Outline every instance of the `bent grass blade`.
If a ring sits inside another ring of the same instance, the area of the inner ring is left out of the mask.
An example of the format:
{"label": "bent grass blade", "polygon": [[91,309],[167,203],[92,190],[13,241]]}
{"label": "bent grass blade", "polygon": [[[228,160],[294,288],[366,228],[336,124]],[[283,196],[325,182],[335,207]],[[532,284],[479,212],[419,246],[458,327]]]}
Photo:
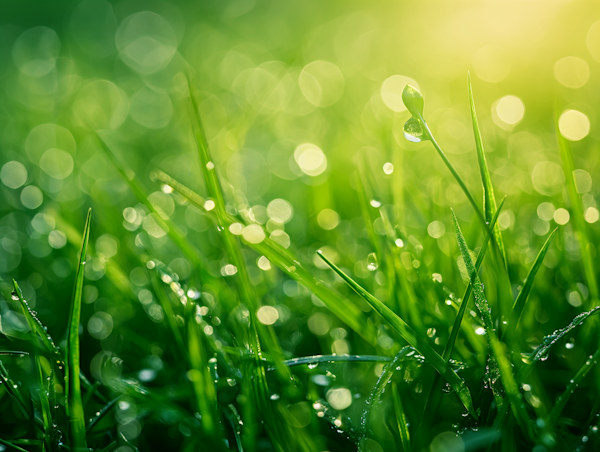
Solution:
{"label": "bent grass blade", "polygon": [[404,340],[405,340],[427,359],[427,360],[450,384],[456,392],[465,407],[473,417],[477,419],[477,415],[474,408],[470,392],[463,380],[459,377],[436,351],[429,345],[427,341],[420,336],[407,324],[382,302],[373,296],[324,256],[322,252],[318,251],[319,257],[324,260],[331,269],[336,273],[359,295],[377,312],[386,320],[391,327],[399,333]]}

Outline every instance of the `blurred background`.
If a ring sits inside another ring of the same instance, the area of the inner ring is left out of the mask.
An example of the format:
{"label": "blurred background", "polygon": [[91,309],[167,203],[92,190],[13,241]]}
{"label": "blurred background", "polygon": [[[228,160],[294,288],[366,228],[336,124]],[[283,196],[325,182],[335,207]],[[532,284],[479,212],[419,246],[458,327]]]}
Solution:
{"label": "blurred background", "polygon": [[[141,205],[99,146],[90,129],[104,130],[114,143],[119,158],[145,187],[152,203],[179,226],[183,236],[207,258],[209,274],[220,279],[231,275],[213,224],[196,208],[149,176],[159,168],[205,197],[206,192],[190,127],[183,74],[190,72],[216,167],[224,180],[232,213],[246,206],[272,239],[293,251],[312,272],[352,297],[314,257],[319,247],[385,303],[394,297],[375,257],[364,218],[380,237],[386,234],[381,208],[407,239],[401,263],[420,279],[437,282],[446,294],[463,291],[460,262],[449,209],[454,207],[474,248],[478,239],[477,217],[430,143],[410,143],[403,138],[402,127],[409,116],[400,98],[406,82],[420,88],[425,98],[425,117],[438,141],[478,200],[482,194],[468,105],[467,74],[470,70],[485,149],[498,200],[509,195],[500,218],[515,293],[551,228],[564,226],[544,263],[544,267],[525,314],[534,343],[564,322],[582,310],[590,294],[581,267],[581,253],[572,231],[563,169],[555,136],[557,117],[561,132],[571,143],[577,169],[574,174],[592,239],[598,239],[599,147],[600,5],[590,2],[489,2],[227,1],[2,1],[0,5],[0,287],[6,300],[0,302],[0,330],[9,337],[26,327],[22,318],[9,307],[12,277],[18,280],[27,298],[58,343],[63,340],[81,232],[88,207],[93,208],[91,261],[87,264],[83,314],[82,370],[100,380],[98,365],[105,357],[122,359],[123,371],[150,385],[164,369],[161,359],[167,337],[157,329],[165,314],[152,296],[145,262],[150,256],[163,262],[176,273],[188,296],[203,293],[214,316],[226,316],[215,288],[199,282],[196,269],[176,247],[145,207]],[[321,353],[360,353],[366,347],[309,292],[249,251],[250,276],[271,307],[258,319],[274,326],[289,357]],[[372,211],[365,216],[360,206],[356,172],[364,166]],[[360,366],[346,385],[373,384],[378,373]],[[400,348],[385,326],[379,325],[378,345],[389,353]],[[424,331],[433,319],[424,317]]]}

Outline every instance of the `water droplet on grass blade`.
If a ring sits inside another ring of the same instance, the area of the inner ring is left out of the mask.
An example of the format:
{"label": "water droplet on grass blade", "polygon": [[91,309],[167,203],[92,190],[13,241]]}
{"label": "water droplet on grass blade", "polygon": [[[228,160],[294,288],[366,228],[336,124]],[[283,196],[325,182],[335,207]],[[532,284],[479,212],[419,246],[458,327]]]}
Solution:
{"label": "water droplet on grass blade", "polygon": [[383,165],[383,170],[386,175],[388,175],[392,174],[394,170],[394,166],[392,163],[388,162]]}
{"label": "water droplet on grass blade", "polygon": [[405,138],[409,141],[417,143],[422,141],[427,138],[425,138],[423,129],[419,121],[412,116],[404,125],[403,132]]}
{"label": "water droplet on grass blade", "polygon": [[368,255],[367,262],[367,269],[370,271],[376,271],[378,268],[378,264],[377,257],[375,253],[371,253]]}

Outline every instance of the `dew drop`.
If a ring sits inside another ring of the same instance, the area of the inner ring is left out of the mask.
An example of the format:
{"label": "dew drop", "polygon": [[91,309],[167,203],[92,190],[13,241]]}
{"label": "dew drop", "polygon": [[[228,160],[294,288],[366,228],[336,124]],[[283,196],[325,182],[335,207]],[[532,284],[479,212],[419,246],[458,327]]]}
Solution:
{"label": "dew drop", "polygon": [[419,142],[423,141],[424,137],[423,129],[420,124],[418,120],[412,117],[404,124],[403,132],[404,136],[408,141],[415,142]]}

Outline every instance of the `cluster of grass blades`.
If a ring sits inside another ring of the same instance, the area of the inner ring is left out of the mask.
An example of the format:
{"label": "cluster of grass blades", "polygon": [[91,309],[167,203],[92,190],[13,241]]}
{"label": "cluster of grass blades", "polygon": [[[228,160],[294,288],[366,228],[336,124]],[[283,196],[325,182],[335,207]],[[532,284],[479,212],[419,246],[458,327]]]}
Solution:
{"label": "cluster of grass blades", "polygon": [[[142,295],[129,286],[124,271],[113,262],[105,275],[126,297],[143,299],[147,310],[160,313],[155,333],[133,332],[127,339],[149,348],[152,334],[165,336],[172,358],[165,385],[145,385],[124,371],[118,358],[109,356],[98,366],[101,377],[91,383],[81,370],[80,329],[85,269],[91,223],[91,209],[81,236],[73,226],[64,224],[70,243],[81,245],[65,340],[58,347],[27,303],[16,281],[11,305],[25,320],[27,328],[12,335],[19,350],[0,350],[0,395],[11,400],[6,406],[22,420],[17,431],[0,439],[1,450],[84,451],[150,451],[166,430],[175,450],[316,452],[324,450],[402,451],[533,450],[598,450],[599,389],[589,380],[600,354],[596,329],[576,328],[598,311],[598,291],[581,204],[571,178],[567,178],[574,222],[582,249],[582,271],[590,288],[590,307],[530,350],[522,332],[524,312],[537,275],[558,231],[549,233],[525,280],[514,295],[507,253],[498,220],[507,198],[497,203],[480,132],[470,80],[468,94],[484,202],[479,204],[435,138],[424,116],[424,99],[417,89],[407,85],[402,96],[411,116],[403,128],[408,141],[430,141],[472,206],[476,220],[469,226],[468,239],[481,239],[476,259],[453,211],[446,212],[454,225],[466,287],[460,299],[442,285],[442,279],[409,259],[428,252],[414,237],[407,237],[379,203],[370,203],[378,189],[365,159],[359,162],[357,182],[359,200],[373,249],[370,266],[381,269],[391,299],[383,301],[369,292],[325,251],[316,252],[326,266],[316,269],[311,257],[280,245],[255,221],[245,205],[228,200],[227,185],[214,162],[204,130],[192,81],[188,78],[185,102],[206,191],[203,197],[158,168],[150,176],[212,221],[223,249],[222,264],[232,269],[229,280],[210,273],[204,254],[160,208],[151,202],[143,185],[128,168],[113,137],[105,131],[94,131],[96,140],[143,207],[195,269],[187,283],[157,258],[151,242],[140,235],[135,238],[140,260],[153,289]],[[317,301],[353,333],[363,353],[295,356],[286,351],[271,321],[260,321],[260,310],[276,311],[263,287],[253,282],[248,256],[257,256],[312,293]],[[582,353],[548,385],[540,375],[554,345],[576,331],[580,332]],[[372,386],[367,394],[354,394],[343,385],[333,384],[351,365],[371,369]],[[142,428],[129,413],[135,405],[138,417],[158,430],[133,440],[126,428]],[[566,173],[571,174],[575,166],[566,140],[558,137]],[[16,382],[8,368],[20,360],[19,366],[31,369],[30,378]],[[588,388],[590,409],[582,413],[571,399],[584,393]],[[385,233],[374,232],[373,207],[384,225]],[[483,285],[484,274],[494,282],[493,291]]]}

